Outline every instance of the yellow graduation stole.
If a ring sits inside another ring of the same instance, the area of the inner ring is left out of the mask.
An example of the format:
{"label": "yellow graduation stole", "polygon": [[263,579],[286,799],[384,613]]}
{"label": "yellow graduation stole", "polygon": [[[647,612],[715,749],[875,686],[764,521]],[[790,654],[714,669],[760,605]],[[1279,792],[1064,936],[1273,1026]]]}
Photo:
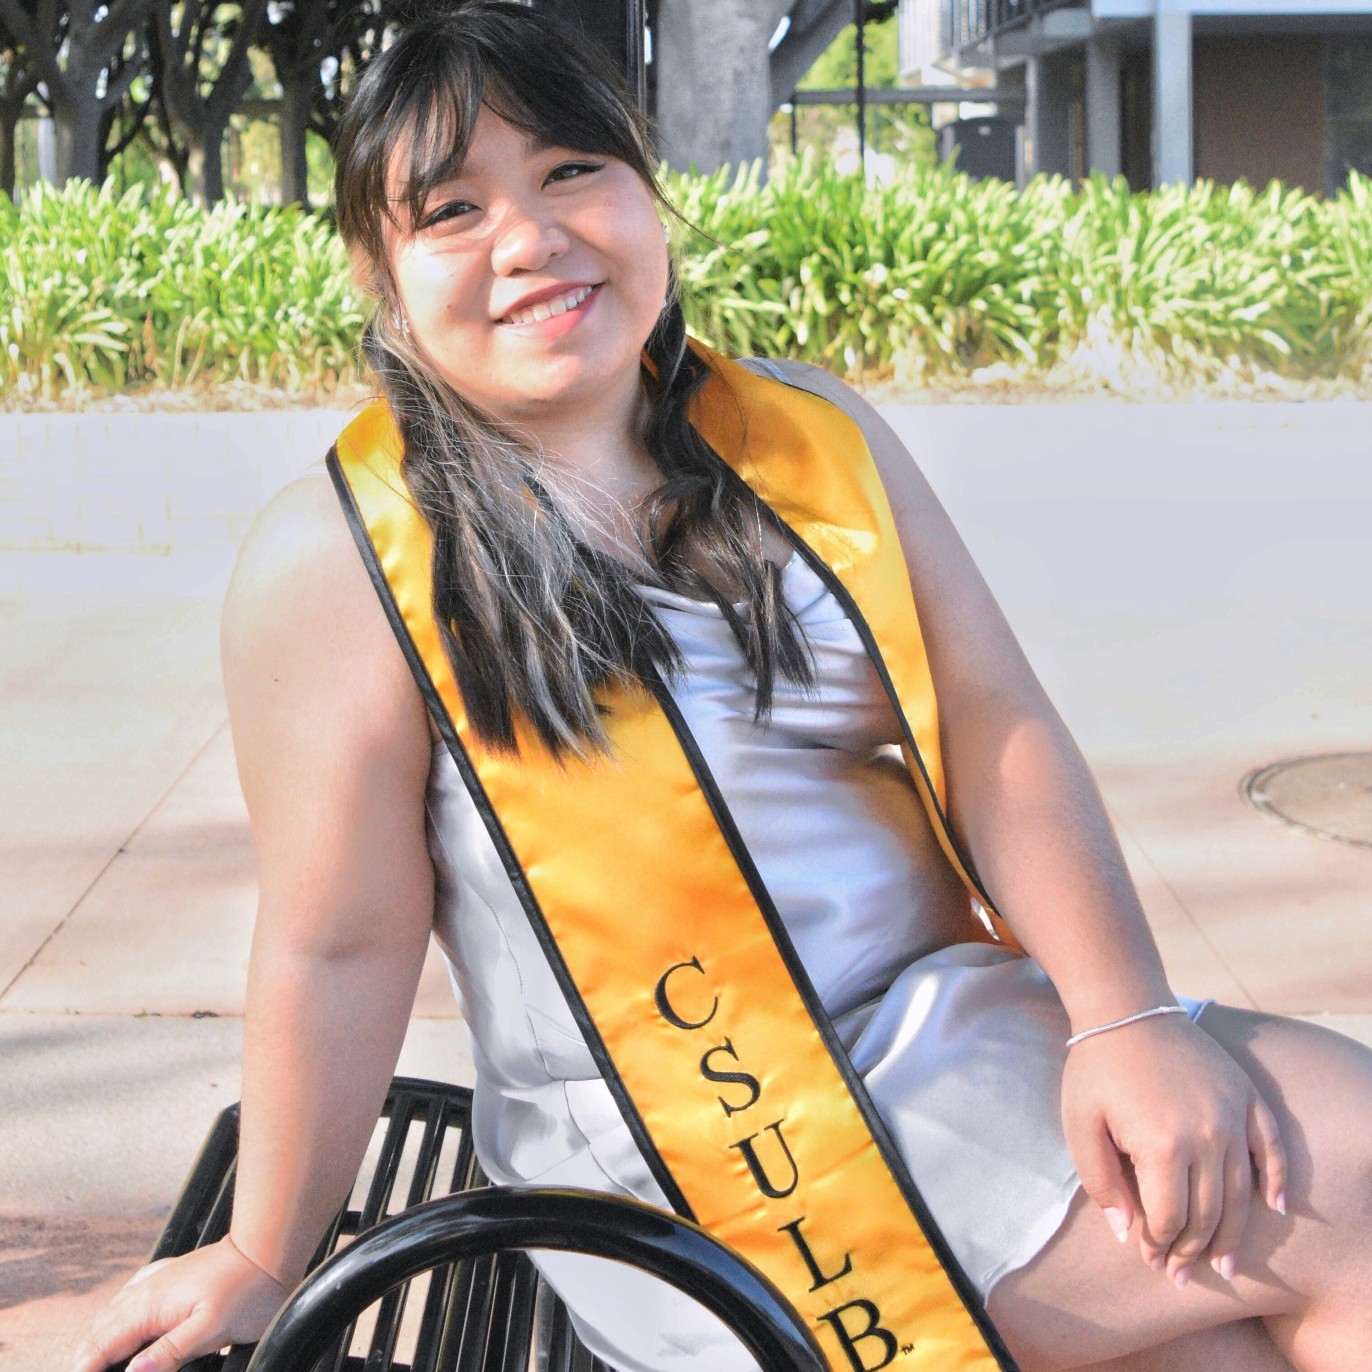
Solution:
{"label": "yellow graduation stole", "polygon": [[[835,1372],[987,1372],[1015,1368],[979,1299],[943,1240],[815,994],[710,773],[664,687],[607,690],[613,756],[554,761],[527,727],[518,729],[518,756],[490,751],[473,735],[440,640],[431,602],[431,534],[402,482],[402,440],[386,405],[376,402],[346,426],[328,464],[362,554],[422,691],[628,1125],[672,1205],[760,1267],[810,1322]],[[797,550],[828,583],[858,629],[904,726],[906,760],[945,851],[979,903],[991,910],[947,823],[935,696],[898,534],[860,427],[832,403],[744,368],[695,344],[711,373],[694,402],[691,421],[725,463],[783,519]],[[969,909],[968,938],[986,937]]]}

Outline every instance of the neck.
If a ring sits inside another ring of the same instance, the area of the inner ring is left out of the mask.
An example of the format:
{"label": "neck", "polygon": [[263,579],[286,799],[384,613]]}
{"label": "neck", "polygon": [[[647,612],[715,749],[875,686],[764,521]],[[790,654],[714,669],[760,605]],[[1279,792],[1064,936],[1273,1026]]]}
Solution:
{"label": "neck", "polygon": [[516,421],[519,430],[539,447],[555,480],[566,481],[588,492],[602,492],[616,502],[632,504],[658,486],[662,479],[643,438],[649,412],[649,399],[636,369],[628,384],[614,392],[597,396],[581,406],[522,416]]}

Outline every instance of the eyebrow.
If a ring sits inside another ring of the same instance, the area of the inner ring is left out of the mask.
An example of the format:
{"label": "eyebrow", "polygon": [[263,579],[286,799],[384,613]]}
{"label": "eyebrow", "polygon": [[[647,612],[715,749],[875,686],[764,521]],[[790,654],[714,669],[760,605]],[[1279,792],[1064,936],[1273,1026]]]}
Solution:
{"label": "eyebrow", "polygon": [[[462,165],[441,170],[432,190],[470,175],[480,175],[481,167],[472,168],[468,159],[464,158]],[[524,136],[523,147],[527,156],[535,156],[560,146],[536,133],[529,133]]]}

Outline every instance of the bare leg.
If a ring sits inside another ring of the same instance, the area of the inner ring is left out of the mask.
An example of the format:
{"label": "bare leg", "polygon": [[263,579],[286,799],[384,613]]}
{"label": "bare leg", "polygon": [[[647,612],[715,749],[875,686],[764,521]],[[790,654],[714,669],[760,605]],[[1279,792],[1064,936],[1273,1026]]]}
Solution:
{"label": "bare leg", "polygon": [[[1372,1365],[1372,1053],[1349,1039],[1306,1024],[1217,1006],[1207,1010],[1200,1024],[1247,1069],[1278,1118],[1289,1155],[1288,1219],[1255,1204],[1232,1284],[1224,1282],[1202,1263],[1184,1291],[1144,1266],[1134,1248],[1117,1245],[1095,1206],[1079,1194],[1061,1230],[1033,1263],[1001,1280],[990,1296],[990,1313],[1026,1372],[1102,1366],[1112,1372],[1178,1367],[1167,1347],[1184,1339],[1258,1318],[1264,1321],[1272,1340],[1298,1372],[1341,1372]],[[1193,1367],[1262,1365],[1210,1361],[1208,1356]]]}
{"label": "bare leg", "polygon": [[1250,1319],[1229,1324],[1180,1339],[1161,1347],[1107,1363],[1100,1363],[1073,1372],[1202,1372],[1287,1372],[1291,1372],[1291,1365],[1276,1347],[1262,1322]]}

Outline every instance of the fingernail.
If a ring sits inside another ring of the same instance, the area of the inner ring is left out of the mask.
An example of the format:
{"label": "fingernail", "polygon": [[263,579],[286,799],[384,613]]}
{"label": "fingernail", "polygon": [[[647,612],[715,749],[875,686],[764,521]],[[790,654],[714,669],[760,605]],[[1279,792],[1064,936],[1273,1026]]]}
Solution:
{"label": "fingernail", "polygon": [[1166,1258],[1164,1254],[1155,1254],[1148,1260],[1150,1268],[1155,1271],[1160,1271],[1164,1269],[1166,1265]]}
{"label": "fingernail", "polygon": [[154,1365],[150,1358],[140,1355],[133,1359],[127,1364],[126,1372],[155,1372]]}
{"label": "fingernail", "polygon": [[1231,1253],[1212,1259],[1211,1265],[1217,1274],[1226,1282],[1232,1282],[1236,1266],[1235,1256]]}
{"label": "fingernail", "polygon": [[1191,1277],[1191,1268],[1188,1266],[1183,1266],[1177,1270],[1172,1279],[1175,1285],[1179,1289],[1183,1289],[1190,1283]]}
{"label": "fingernail", "polygon": [[1279,1191],[1275,1199],[1273,1208],[1282,1216],[1286,1216],[1287,1212],[1286,1195],[1284,1190]]}
{"label": "fingernail", "polygon": [[1129,1225],[1124,1214],[1120,1209],[1113,1207],[1105,1207],[1104,1215],[1119,1244],[1127,1243],[1129,1234]]}

